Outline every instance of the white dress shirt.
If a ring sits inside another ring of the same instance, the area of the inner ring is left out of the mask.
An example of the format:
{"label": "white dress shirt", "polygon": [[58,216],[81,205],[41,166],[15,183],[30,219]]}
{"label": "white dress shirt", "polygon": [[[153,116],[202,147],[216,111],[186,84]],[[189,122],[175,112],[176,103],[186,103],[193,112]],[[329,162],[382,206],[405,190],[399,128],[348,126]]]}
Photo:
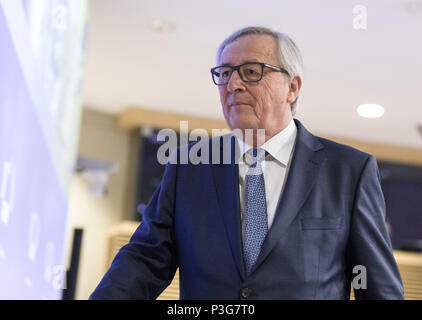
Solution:
{"label": "white dress shirt", "polygon": [[[278,204],[283,190],[295,144],[297,133],[297,129],[293,119],[292,119],[288,126],[276,135],[271,138],[260,147],[266,150],[269,154],[261,164],[263,171],[265,183],[268,225],[269,230],[273,222]],[[245,224],[245,198],[246,174],[249,168],[247,163],[251,163],[250,155],[245,153],[253,147],[237,137],[239,154],[239,190],[241,210],[242,232],[243,237]]]}

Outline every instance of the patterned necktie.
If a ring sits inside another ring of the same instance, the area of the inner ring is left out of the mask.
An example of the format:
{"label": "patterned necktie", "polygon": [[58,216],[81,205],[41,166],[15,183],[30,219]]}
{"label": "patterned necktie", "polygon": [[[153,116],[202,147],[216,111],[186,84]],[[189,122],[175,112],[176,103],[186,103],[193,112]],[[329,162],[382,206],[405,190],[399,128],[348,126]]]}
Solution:
{"label": "patterned necktie", "polygon": [[246,175],[245,210],[244,254],[247,275],[249,275],[257,259],[268,230],[267,212],[265,186],[263,173],[261,163],[264,159],[266,155],[266,150],[258,148],[248,150],[247,153],[252,156],[253,160]]}

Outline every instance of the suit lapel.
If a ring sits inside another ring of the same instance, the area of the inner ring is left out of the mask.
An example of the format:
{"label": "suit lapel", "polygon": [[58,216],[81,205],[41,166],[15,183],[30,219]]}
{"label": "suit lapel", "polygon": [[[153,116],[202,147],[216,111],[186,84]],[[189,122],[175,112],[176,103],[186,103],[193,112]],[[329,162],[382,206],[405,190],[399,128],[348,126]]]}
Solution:
{"label": "suit lapel", "polygon": [[298,213],[313,187],[316,180],[318,171],[321,164],[324,160],[324,152],[321,152],[323,148],[322,144],[310,133],[305,129],[299,121],[295,119],[298,130],[295,148],[282,197],[277,208],[276,214],[272,225],[263,244],[260,254],[254,268],[255,270],[262,263],[274,247],[278,240],[283,236]]}
{"label": "suit lapel", "polygon": [[[243,281],[245,277],[242,251],[241,222],[239,196],[239,174],[235,156],[236,145],[235,136],[222,136],[220,139],[220,160],[219,164],[212,165],[215,187],[220,208],[220,213],[223,219],[228,239],[234,260],[240,276]],[[229,164],[223,164],[223,154],[228,151],[231,156],[231,160]]]}

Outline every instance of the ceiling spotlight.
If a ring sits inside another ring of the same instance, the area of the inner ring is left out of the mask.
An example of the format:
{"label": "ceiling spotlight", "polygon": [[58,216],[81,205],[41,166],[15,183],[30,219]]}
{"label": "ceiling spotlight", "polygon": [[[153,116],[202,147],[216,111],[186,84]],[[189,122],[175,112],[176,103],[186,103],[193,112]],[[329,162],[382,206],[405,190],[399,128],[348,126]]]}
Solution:
{"label": "ceiling spotlight", "polygon": [[361,117],[370,118],[378,118],[382,117],[384,113],[384,109],[381,105],[375,104],[362,104],[357,108],[357,112]]}
{"label": "ceiling spotlight", "polygon": [[153,19],[151,23],[152,27],[156,32],[167,33],[171,32],[175,30],[176,26],[174,23],[160,19]]}
{"label": "ceiling spotlight", "polygon": [[422,1],[420,0],[403,0],[403,1],[399,3],[396,7],[398,10],[407,14],[422,14]]}

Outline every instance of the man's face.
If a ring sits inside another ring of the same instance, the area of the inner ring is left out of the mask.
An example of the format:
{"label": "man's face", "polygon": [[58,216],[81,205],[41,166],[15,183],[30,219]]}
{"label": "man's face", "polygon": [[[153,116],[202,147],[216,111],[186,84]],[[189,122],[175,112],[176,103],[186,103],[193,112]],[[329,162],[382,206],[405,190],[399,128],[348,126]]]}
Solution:
{"label": "man's face", "polygon": [[[224,114],[226,121],[231,129],[264,129],[268,138],[276,134],[286,127],[290,121],[292,117],[290,105],[293,102],[297,95],[291,93],[289,86],[290,81],[288,77],[280,72],[276,72],[268,68],[264,68],[263,78],[258,82],[252,83],[247,83],[242,81],[237,71],[234,71],[227,85],[219,86],[220,99],[222,104]],[[276,54],[276,40],[270,36],[266,35],[247,35],[239,38],[225,47],[221,55],[219,65],[227,64],[233,66],[239,65],[246,62],[260,62],[270,64],[281,67],[277,61]]]}

